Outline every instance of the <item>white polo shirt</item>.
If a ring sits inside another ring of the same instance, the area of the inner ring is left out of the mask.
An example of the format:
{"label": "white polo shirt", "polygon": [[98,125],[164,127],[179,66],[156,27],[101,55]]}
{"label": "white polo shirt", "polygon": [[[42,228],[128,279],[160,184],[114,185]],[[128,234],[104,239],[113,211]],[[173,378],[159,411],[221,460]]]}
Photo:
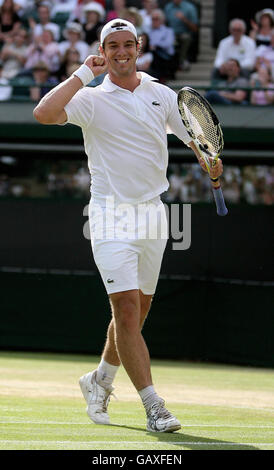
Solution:
{"label": "white polo shirt", "polygon": [[141,76],[141,83],[133,92],[119,87],[112,82],[107,74],[102,84],[94,88],[88,87],[81,88],[65,107],[68,122],[82,127],[85,150],[88,157],[88,164],[92,180],[91,190],[93,199],[99,203],[105,203],[105,196],[113,196],[118,203],[139,203],[147,201],[159,195],[168,189],[169,184],[166,175],[168,162],[167,139],[167,133],[173,133],[187,145],[191,140],[181,120],[177,104],[177,94],[168,87],[156,82],[154,78],[143,72],[138,72]]}
{"label": "white polo shirt", "polygon": [[251,70],[254,66],[255,62],[255,58],[256,44],[254,40],[245,35],[241,37],[239,44],[236,44],[232,35],[231,35],[220,41],[217,50],[214,65],[215,68],[219,68],[224,63],[230,59],[235,59],[239,62],[241,67]]}

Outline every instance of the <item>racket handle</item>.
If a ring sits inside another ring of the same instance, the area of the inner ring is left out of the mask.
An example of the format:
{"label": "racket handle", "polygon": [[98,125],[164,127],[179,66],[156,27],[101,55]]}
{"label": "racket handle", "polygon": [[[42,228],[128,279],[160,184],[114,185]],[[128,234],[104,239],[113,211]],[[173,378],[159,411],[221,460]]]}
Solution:
{"label": "racket handle", "polygon": [[226,207],[224,199],[222,190],[220,186],[217,188],[212,187],[212,189],[216,205],[217,209],[217,213],[219,216],[223,216],[227,215],[228,211],[227,207]]}

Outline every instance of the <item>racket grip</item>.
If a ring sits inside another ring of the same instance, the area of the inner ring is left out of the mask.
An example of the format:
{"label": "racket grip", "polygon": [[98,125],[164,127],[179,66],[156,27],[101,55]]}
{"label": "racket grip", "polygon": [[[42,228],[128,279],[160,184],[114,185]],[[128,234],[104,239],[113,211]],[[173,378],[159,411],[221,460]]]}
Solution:
{"label": "racket grip", "polygon": [[217,209],[217,213],[219,216],[223,216],[227,215],[228,211],[227,207],[226,207],[224,199],[223,194],[221,187],[216,188],[212,187],[214,197]]}

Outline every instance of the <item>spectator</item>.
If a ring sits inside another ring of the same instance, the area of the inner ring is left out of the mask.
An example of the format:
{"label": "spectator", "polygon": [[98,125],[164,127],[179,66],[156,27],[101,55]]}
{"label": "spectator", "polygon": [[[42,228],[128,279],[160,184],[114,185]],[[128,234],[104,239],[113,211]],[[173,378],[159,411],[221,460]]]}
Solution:
{"label": "spectator", "polygon": [[[75,7],[72,11],[69,18],[68,22],[78,22],[82,24],[85,22],[85,15],[83,11],[83,7],[84,8],[86,4],[90,3],[91,0],[77,0],[77,3]],[[104,0],[96,0],[97,3],[101,4],[104,9],[106,8],[106,1]],[[108,1],[110,0],[106,0]]]}
{"label": "spectator", "polygon": [[24,16],[27,11],[30,7],[33,7],[34,1],[35,0],[14,0],[14,4],[16,13],[17,13],[20,18]]}
{"label": "spectator", "polygon": [[14,34],[13,42],[6,42],[0,54],[0,57],[3,62],[3,72],[2,76],[7,79],[11,79],[15,77],[22,69],[25,63],[26,59],[27,47],[26,43],[27,37],[27,33],[24,29],[20,29]]}
{"label": "spectator", "polygon": [[186,185],[184,185],[184,179],[182,175],[181,169],[181,165],[177,164],[171,164],[169,167],[169,188],[167,193],[165,197],[166,202],[182,201],[186,199],[186,194],[182,194],[182,189],[186,190]]}
{"label": "spectator", "polygon": [[271,74],[273,78],[274,76],[274,29],[272,29],[270,36],[270,45],[268,46],[259,46],[256,51],[256,61],[255,68],[257,69],[259,68],[263,65],[271,70]]}
{"label": "spectator", "polygon": [[143,0],[142,5],[143,3],[143,8],[139,10],[139,13],[142,17],[143,21],[142,25],[145,32],[149,29],[151,28],[152,24],[151,18],[151,14],[154,9],[158,8],[158,4],[157,0]]}
{"label": "spectator", "polygon": [[58,82],[56,78],[50,76],[50,71],[46,63],[42,62],[37,62],[33,69],[33,86],[30,87],[30,96],[31,100],[35,101],[39,101],[45,94],[49,92],[52,87],[57,85]]}
{"label": "spectator", "polygon": [[122,10],[121,14],[121,18],[130,22],[135,26],[138,35],[139,35],[143,32],[142,25],[143,20],[136,7],[130,7]]}
{"label": "spectator", "polygon": [[3,64],[0,60],[0,101],[6,101],[10,99],[12,94],[12,88],[13,87],[9,86],[9,82],[6,78],[2,77]]}
{"label": "spectator", "polygon": [[73,176],[73,180],[74,196],[79,197],[86,197],[90,196],[90,174],[87,168],[81,166]]}
{"label": "spectator", "polygon": [[[253,90],[251,94],[251,104],[258,105],[268,105],[274,103],[274,84],[271,79],[271,72],[267,67],[263,66],[259,69],[256,80],[251,80],[251,86],[259,88],[257,90]],[[260,90],[260,88],[265,88],[269,90]]]}
{"label": "spectator", "polygon": [[21,26],[20,18],[16,12],[13,0],[4,0],[1,6],[0,11],[0,45],[13,35]]}
{"label": "spectator", "polygon": [[[33,7],[34,1],[35,0],[13,0],[14,8],[15,12],[17,13],[20,18],[25,15],[25,14],[28,9]],[[4,0],[0,0],[0,8],[4,2]]]}
{"label": "spectator", "polygon": [[68,78],[71,74],[70,69],[71,71],[70,67],[75,64],[79,67],[81,63],[79,51],[75,48],[71,47],[71,48],[67,49],[64,55],[58,72],[57,73],[58,78],[61,82]]}
{"label": "spectator", "polygon": [[57,13],[69,13],[74,10],[77,4],[77,0],[55,0],[51,9],[51,15],[53,19]]}
{"label": "spectator", "polygon": [[161,81],[165,81],[166,79],[173,78],[174,74],[174,46],[175,38],[173,30],[165,25],[165,16],[162,10],[158,9],[153,10],[151,17],[152,19],[152,27],[147,32],[149,37],[151,50],[153,54],[152,74]]}
{"label": "spectator", "polygon": [[55,72],[59,69],[60,65],[60,55],[59,50],[58,43],[54,41],[54,32],[50,24],[47,24],[43,29],[41,36],[36,36],[33,42],[29,46],[27,50],[27,56],[28,58],[25,64],[25,69],[28,70],[32,69],[38,62],[45,62],[51,73]]}
{"label": "spectator", "polygon": [[176,36],[176,40],[179,58],[179,67],[183,70],[188,70],[190,66],[188,59],[188,53],[194,33],[198,32],[198,15],[196,6],[194,4],[184,0],[171,0],[165,7],[165,13],[168,25],[172,28]]}
{"label": "spectator", "polygon": [[39,20],[39,23],[35,23],[37,22],[31,17],[29,19],[29,25],[32,32],[33,38],[41,36],[42,33],[45,26],[50,26],[53,32],[55,41],[58,42],[60,38],[60,27],[55,23],[50,21],[50,4],[47,2],[42,2],[38,7],[37,11]]}
{"label": "spectator", "polygon": [[59,43],[59,48],[62,58],[64,55],[66,50],[71,47],[75,48],[79,51],[80,57],[80,61],[83,62],[89,54],[89,47],[87,43],[83,40],[84,36],[82,25],[76,22],[69,22],[67,26],[63,33],[66,40]]}
{"label": "spectator", "polygon": [[211,103],[216,104],[247,104],[247,92],[240,88],[247,88],[249,84],[247,79],[241,76],[241,69],[239,63],[236,59],[229,59],[224,65],[223,63],[224,72],[227,78],[224,82],[220,82],[220,86],[230,88],[226,91],[211,90],[207,92],[205,96],[207,100]]}
{"label": "spectator", "polygon": [[242,73],[248,76],[253,69],[255,64],[255,53],[256,45],[254,40],[245,35],[246,25],[244,21],[240,19],[233,19],[229,24],[230,35],[224,39],[220,41],[215,58],[213,76],[215,78],[219,78],[225,74],[224,66],[230,58],[236,59],[239,63],[241,67]]}
{"label": "spectator", "polygon": [[9,195],[10,193],[10,182],[8,176],[9,175],[4,174],[0,174],[0,197],[4,197]]}
{"label": "spectator", "polygon": [[83,9],[86,18],[84,23],[83,28],[85,36],[85,41],[90,45],[98,39],[97,34],[97,30],[103,26],[105,17],[105,10],[102,5],[96,2],[97,1],[93,1],[85,5]]}
{"label": "spectator", "polygon": [[111,19],[121,18],[121,14],[122,10],[126,7],[126,0],[114,0],[112,1],[113,9],[109,11],[108,12],[106,18],[106,22],[113,20]]}
{"label": "spectator", "polygon": [[136,62],[137,68],[137,70],[144,71],[150,73],[150,70],[153,59],[153,55],[151,51],[150,50],[150,45],[149,38],[148,34],[144,33],[140,36],[141,43],[140,44],[140,52]]}
{"label": "spectator", "polygon": [[257,47],[262,45],[266,46],[270,45],[270,41],[271,31],[274,25],[274,13],[272,9],[264,9],[264,10],[257,12],[255,16],[255,21],[251,19],[251,24],[252,28],[249,34],[250,37],[255,40]]}
{"label": "spectator", "polygon": [[90,55],[100,55],[99,47],[100,45],[100,37],[101,31],[103,27],[104,26],[100,26],[96,31],[96,40],[90,45],[89,52]]}

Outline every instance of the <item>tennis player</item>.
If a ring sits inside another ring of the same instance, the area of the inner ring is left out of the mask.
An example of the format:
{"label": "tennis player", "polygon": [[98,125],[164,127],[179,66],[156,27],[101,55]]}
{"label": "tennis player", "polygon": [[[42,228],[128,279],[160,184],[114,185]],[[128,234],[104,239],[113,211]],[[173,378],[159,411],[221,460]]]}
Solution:
{"label": "tennis player", "polygon": [[[157,283],[168,234],[153,237],[135,236],[141,220],[132,225],[126,238],[122,232],[121,219],[114,210],[122,204],[132,209],[131,214],[135,214],[137,207],[142,206],[143,215],[151,205],[161,217],[154,218],[155,230],[163,221],[164,208],[159,195],[168,189],[166,174],[168,161],[167,140],[167,129],[195,151],[195,147],[182,123],[178,110],[176,93],[144,72],[135,72],[139,46],[136,29],[131,23],[117,18],[107,23],[101,31],[100,44],[100,56],[89,56],[73,75],[49,92],[34,109],[34,116],[42,124],[63,124],[70,123],[81,127],[92,180],[90,211],[90,223],[93,254],[110,300],[112,317],[108,330],[106,342],[99,367],[80,378],[80,386],[87,405],[87,413],[93,422],[99,424],[110,424],[107,408],[113,388],[112,384],[120,364],[122,364],[140,396],[147,414],[147,430],[158,432],[172,432],[181,429],[181,423],[166,409],[164,400],[158,395],[152,382],[149,353],[141,332],[145,319],[148,314]],[[102,84],[94,88],[87,86],[93,78],[108,71]],[[220,160],[209,175],[214,179],[222,174],[222,164]],[[103,217],[106,221],[100,237],[94,235]],[[111,197],[114,202],[111,206],[107,203]],[[200,161],[201,165],[206,172],[204,164]]]}

